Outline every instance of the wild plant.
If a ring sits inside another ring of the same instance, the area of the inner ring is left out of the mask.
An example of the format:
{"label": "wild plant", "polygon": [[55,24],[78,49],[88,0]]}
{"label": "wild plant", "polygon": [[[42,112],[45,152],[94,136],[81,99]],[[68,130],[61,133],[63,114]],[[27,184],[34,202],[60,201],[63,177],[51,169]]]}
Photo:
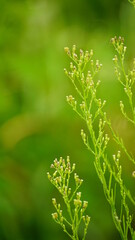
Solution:
{"label": "wild plant", "polygon": [[[64,69],[66,74],[72,82],[79,97],[80,103],[71,95],[67,96],[67,101],[76,113],[85,121],[88,131],[87,135],[82,128],[81,132],[81,136],[84,143],[88,149],[94,156],[94,164],[98,177],[102,184],[105,196],[111,207],[112,217],[116,227],[120,234],[122,240],[126,240],[130,237],[135,240],[135,231],[132,225],[133,214],[129,206],[131,205],[135,206],[135,201],[129,190],[125,184],[122,175],[122,166],[120,162],[121,150],[124,152],[126,157],[135,165],[135,160],[129,153],[120,137],[116,134],[104,109],[106,102],[105,100],[102,101],[97,95],[97,90],[100,84],[100,80],[97,80],[96,76],[101,69],[102,65],[99,60],[93,61],[93,50],[87,51],[80,50],[78,55],[77,53],[75,44],[71,50],[67,47],[64,49],[71,60],[70,65],[70,71]],[[119,81],[123,86],[128,99],[131,111],[131,116],[128,115],[124,109],[124,104],[121,100],[120,105],[121,112],[127,120],[135,124],[135,109],[132,96],[133,94],[133,87],[135,79],[135,60],[133,63],[133,69],[126,73],[124,66],[124,59],[126,50],[126,46],[124,46],[123,38],[119,37],[118,40],[116,37],[111,39],[113,45],[118,54],[113,59],[115,66],[115,72]],[[110,137],[107,132],[107,127],[110,129],[114,140],[121,149],[111,157],[110,157],[107,150]],[[120,197],[120,204],[117,203]]]}
{"label": "wild plant", "polygon": [[82,201],[81,198],[81,192],[78,192],[78,190],[82,184],[83,180],[78,177],[77,173],[74,173],[74,184],[75,182],[74,190],[71,189],[70,185],[70,181],[72,181],[72,177],[73,173],[75,170],[75,164],[71,165],[69,157],[67,157],[66,161],[61,157],[59,160],[55,159],[53,165],[52,163],[51,168],[55,170],[54,171],[51,175],[49,172],[47,174],[50,181],[56,188],[58,190],[62,197],[66,206],[67,211],[68,215],[67,217],[64,216],[60,203],[57,203],[56,198],[52,198],[52,202],[56,211],[56,212],[52,213],[52,217],[55,222],[61,226],[63,230],[71,239],[75,240],[79,240],[79,229],[83,221],[84,224],[83,235],[81,239],[84,240],[86,236],[88,227],[90,221],[90,217],[88,215],[84,215],[86,209],[88,205],[88,201]]}
{"label": "wild plant", "polygon": [[[65,47],[65,51],[70,59],[70,70],[64,69],[65,73],[71,81],[77,93],[76,98],[71,95],[67,96],[67,102],[85,123],[87,127],[87,133],[81,128],[81,135],[83,142],[94,158],[94,166],[98,177],[102,185],[105,197],[110,205],[113,221],[119,233],[122,240],[126,240],[130,239],[135,240],[135,228],[133,225],[133,209],[135,205],[135,199],[131,193],[124,180],[121,160],[121,156],[132,163],[135,168],[135,158],[130,154],[123,141],[115,131],[107,114],[105,111],[106,100],[102,100],[98,95],[98,89],[101,82],[98,78],[98,72],[102,69],[102,65],[99,60],[94,60],[93,55],[93,50],[88,51],[84,51],[81,49],[77,52],[76,46],[74,44],[71,50],[67,47]],[[53,219],[59,224],[71,239],[75,240],[79,240],[79,227],[83,219],[84,221],[84,233],[82,239],[83,240],[85,239],[90,219],[89,215],[83,216],[88,204],[86,201],[82,202],[81,197],[81,193],[77,192],[82,183],[77,174],[74,174],[75,188],[72,193],[69,184],[70,177],[75,169],[75,163],[72,167],[68,156],[66,161],[60,157],[59,162],[56,158],[51,166],[55,170],[53,174],[48,173],[48,177],[50,181],[58,190],[62,196],[70,219],[64,218],[60,203],[59,205],[54,197],[52,202],[56,210],[56,212],[52,214]],[[116,77],[124,89],[129,105],[127,109],[123,100],[120,101],[120,109],[123,116],[127,121],[135,126],[135,105],[134,101],[135,69],[135,58],[133,61],[133,68],[126,70],[125,65],[125,59],[126,47],[124,44],[124,39],[121,37],[113,37],[111,42],[116,52],[116,54],[113,59]],[[109,144],[110,141],[115,141],[116,147],[120,149],[110,157]],[[135,7],[135,0],[128,0],[131,4]],[[131,176],[135,178],[135,171],[133,171]]]}
{"label": "wild plant", "polygon": [[126,119],[130,122],[135,125],[135,108],[133,100],[133,89],[135,82],[135,58],[133,61],[133,68],[126,73],[126,71],[124,65],[124,59],[126,51],[126,46],[124,46],[124,39],[120,37],[118,40],[115,36],[115,38],[112,38],[111,41],[117,53],[113,59],[115,66],[115,73],[119,82],[120,82],[123,87],[129,102],[130,111],[130,115],[129,117],[124,108],[124,105],[122,101],[120,101],[120,108],[122,113]]}

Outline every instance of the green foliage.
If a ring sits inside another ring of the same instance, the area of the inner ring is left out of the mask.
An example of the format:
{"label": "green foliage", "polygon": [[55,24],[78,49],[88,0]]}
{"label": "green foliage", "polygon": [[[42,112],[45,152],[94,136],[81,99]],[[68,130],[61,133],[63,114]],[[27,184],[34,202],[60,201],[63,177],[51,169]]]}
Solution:
{"label": "green foliage", "polygon": [[[64,69],[65,73],[71,81],[77,93],[76,98],[71,95],[67,96],[67,101],[80,118],[83,119],[87,127],[87,133],[81,128],[81,136],[84,143],[87,148],[94,157],[94,164],[97,175],[103,187],[103,189],[106,199],[110,205],[113,220],[116,228],[120,235],[121,239],[126,240],[130,239],[135,240],[135,230],[133,226],[133,209],[135,205],[135,201],[130,191],[131,191],[124,180],[121,160],[121,156],[132,162],[133,166],[135,165],[134,157],[130,154],[123,141],[115,131],[112,126],[111,122],[104,109],[107,100],[102,100],[98,96],[98,89],[100,85],[100,81],[97,77],[99,72],[102,68],[102,64],[97,60],[93,60],[93,50],[87,51],[84,52],[81,48],[78,54],[75,44],[70,51],[69,47],[65,47],[65,51],[71,60],[70,65],[70,70]],[[125,59],[126,47],[124,44],[124,39],[115,37],[110,40],[117,54],[113,59],[115,66],[115,73],[119,82],[123,87],[129,103],[129,110],[125,105],[121,99],[120,104],[120,109],[125,119],[131,124],[135,125],[135,113],[134,94],[135,72],[135,59],[133,62],[133,68],[127,71],[125,67]],[[60,224],[63,228],[65,230],[63,226],[63,215],[61,223],[61,217],[60,208],[55,199],[53,199],[53,203],[57,211],[57,212],[52,215],[55,221]],[[111,141],[116,142],[116,147],[120,149],[110,157],[109,151],[109,142]],[[63,194],[58,185],[56,177],[54,180],[48,175],[50,180],[57,188]],[[133,171],[132,176],[135,177],[135,171]],[[135,1],[130,1],[135,6]],[[66,233],[72,238],[68,232]]]}
{"label": "green foliage", "polygon": [[[102,67],[98,60],[94,61],[93,58],[93,51],[84,51],[80,49],[79,55],[77,54],[75,44],[71,50],[67,47],[64,49],[71,60],[70,65],[70,71],[63,69],[73,84],[80,98],[80,103],[78,103],[72,95],[67,96],[67,101],[73,109],[85,122],[89,133],[87,135],[82,128],[81,135],[84,143],[88,149],[94,156],[94,166],[100,181],[102,184],[105,196],[111,207],[112,217],[116,227],[120,234],[122,240],[127,240],[130,234],[133,240],[135,237],[135,231],[132,226],[133,213],[131,211],[129,201],[134,207],[135,201],[125,184],[122,175],[122,167],[120,161],[121,152],[120,150],[111,158],[108,153],[107,149],[110,136],[109,138],[106,128],[110,129],[114,140],[124,152],[130,161],[131,160],[134,164],[135,161],[128,152],[122,140],[118,137],[113,129],[105,111],[104,108],[106,101],[98,98],[97,90],[101,82],[95,78]],[[121,110],[124,116],[130,121],[134,123],[134,106],[132,98],[132,87],[134,83],[134,66],[132,71],[127,75],[124,68],[124,57],[126,48],[123,44],[123,40],[120,36],[118,39],[116,37],[111,39],[116,51],[118,52],[121,65],[122,65],[120,69],[117,56],[114,57],[115,66],[115,71],[121,84],[123,85],[128,98],[132,114],[132,119],[130,119],[124,111],[123,102],[120,103]],[[120,70],[126,79],[121,78]],[[117,201],[120,196],[120,203],[118,206]]]}
{"label": "green foliage", "polygon": [[[121,0],[104,1],[98,0],[71,1],[67,0],[37,1],[29,0],[0,0],[0,14],[1,18],[0,25],[0,240],[49,240],[53,239],[57,240],[69,238],[65,233],[56,229],[60,226],[52,222],[50,215],[50,198],[47,196],[55,196],[55,191],[46,177],[46,172],[55,156],[67,156],[69,152],[77,165],[79,174],[85,181],[82,192],[89,203],[92,222],[89,227],[87,238],[90,239],[110,240],[119,239],[117,234],[114,230],[113,224],[106,204],[104,204],[104,197],[101,191],[100,184],[96,184],[96,175],[93,171],[92,161],[88,163],[87,150],[82,148],[81,138],[77,134],[81,122],[76,117],[71,120],[72,112],[68,105],[63,100],[67,92],[71,92],[72,85],[64,80],[64,74],[62,70],[65,64],[66,58],[62,49],[66,44],[71,46],[74,42],[79,46],[83,46],[89,49],[90,45],[102,58],[103,66],[107,66],[101,73],[104,81],[103,88],[100,92],[101,97],[106,95],[107,101],[114,96],[114,90],[116,98],[114,98],[110,108],[111,116],[114,125],[118,123],[120,132],[122,132],[125,139],[131,139],[125,143],[134,155],[134,136],[133,131],[127,131],[127,125],[123,125],[123,122],[119,115],[115,115],[116,111],[116,102],[122,99],[122,91],[119,93],[119,88],[115,88],[115,79],[112,83],[113,74],[109,77],[112,67],[108,60],[112,58],[112,48],[107,48],[109,38],[120,31],[123,36],[126,36],[124,28],[128,35],[127,43],[129,52],[128,57],[129,62],[134,52],[131,44],[135,42],[134,25],[134,8],[127,1]],[[125,171],[125,181],[129,181],[128,174],[134,171],[130,164],[122,171]],[[132,181],[132,189],[134,189],[134,181]],[[95,195],[99,197],[94,198]]]}
{"label": "green foliage", "polygon": [[78,230],[82,221],[84,222],[84,231],[83,235],[82,240],[85,240],[89,223],[90,222],[90,218],[87,214],[85,217],[84,213],[88,205],[88,204],[87,200],[82,202],[81,197],[81,192],[77,192],[81,185],[83,181],[83,180],[79,178],[79,177],[75,172],[74,175],[75,189],[72,191],[69,185],[70,185],[71,174],[74,172],[75,168],[75,163],[71,166],[69,157],[68,156],[66,162],[64,159],[60,158],[60,160],[55,159],[53,164],[50,167],[54,169],[54,173],[52,175],[48,172],[47,174],[50,181],[57,189],[60,193],[61,194],[65,204],[67,208],[68,216],[69,214],[69,219],[63,216],[63,212],[60,204],[57,204],[57,202],[55,198],[52,199],[52,202],[56,210],[56,212],[52,214],[52,217],[56,223],[57,223],[62,227],[64,232],[72,239],[75,240],[79,240]]}

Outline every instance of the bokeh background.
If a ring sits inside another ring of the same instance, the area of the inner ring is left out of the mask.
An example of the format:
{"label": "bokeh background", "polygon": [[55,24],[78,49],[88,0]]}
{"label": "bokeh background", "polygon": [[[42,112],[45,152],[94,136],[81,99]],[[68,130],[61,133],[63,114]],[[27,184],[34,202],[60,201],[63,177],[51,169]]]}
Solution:
{"label": "bokeh background", "polygon": [[[115,52],[110,43],[110,38],[116,35],[124,36],[128,48],[127,61],[130,65],[132,59],[135,55],[135,11],[127,0],[77,0],[4,0],[0,0],[0,240],[59,240],[68,238],[52,220],[51,214],[54,210],[51,201],[52,197],[60,197],[47,179],[46,172],[50,170],[50,165],[56,156],[57,157],[70,155],[71,161],[76,163],[77,172],[84,181],[82,188],[84,199],[89,201],[88,213],[91,217],[91,223],[88,232],[87,239],[98,239],[102,240],[111,239],[120,239],[112,221],[110,208],[104,197],[101,185],[95,173],[93,159],[83,145],[80,135],[80,130],[83,125],[82,121],[77,117],[65,100],[66,95],[75,93],[73,87],[64,74],[63,69],[68,66],[69,60],[63,50],[66,45],[70,47],[74,44],[83,49],[94,49],[95,57],[102,62],[103,66],[100,76],[101,81],[100,96],[107,100],[107,110],[115,129],[124,139],[125,143],[130,151],[135,155],[135,147],[134,131],[121,116],[119,109],[119,99],[124,98],[123,92],[114,75],[112,59]],[[124,165],[126,179],[133,188],[135,184],[130,180],[132,169],[126,161]]]}

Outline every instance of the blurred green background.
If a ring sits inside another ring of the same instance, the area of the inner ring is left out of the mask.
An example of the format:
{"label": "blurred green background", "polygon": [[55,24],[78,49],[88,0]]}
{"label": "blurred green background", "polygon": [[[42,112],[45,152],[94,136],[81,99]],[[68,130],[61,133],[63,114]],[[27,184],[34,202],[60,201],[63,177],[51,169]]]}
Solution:
{"label": "blurred green background", "polygon": [[[88,213],[91,217],[91,223],[88,232],[87,239],[101,240],[112,239],[120,239],[112,221],[110,208],[104,197],[101,185],[95,173],[93,159],[86,150],[81,140],[80,133],[83,123],[72,111],[64,99],[67,94],[74,94],[74,90],[71,84],[64,74],[63,69],[68,66],[69,60],[63,50],[66,45],[70,47],[74,44],[83,49],[93,49],[95,53],[95,58],[102,62],[103,66],[100,76],[101,81],[100,96],[107,100],[107,109],[113,125],[123,138],[130,151],[135,155],[135,142],[133,129],[123,119],[119,111],[119,101],[123,95],[123,91],[115,79],[112,60],[114,53],[109,39],[117,34],[125,37],[128,48],[127,60],[130,64],[135,52],[134,44],[135,40],[135,11],[127,0],[85,0],[81,1],[61,0],[0,0],[0,240],[34,240],[69,239],[52,220],[51,214],[54,210],[51,201],[52,197],[57,197],[57,191],[50,185],[45,173],[50,170],[50,165],[55,157],[71,155],[71,162],[76,162],[78,175],[85,180],[82,188],[84,199],[89,201]],[[132,167],[125,163],[124,167],[128,182],[132,187],[131,175]]]}

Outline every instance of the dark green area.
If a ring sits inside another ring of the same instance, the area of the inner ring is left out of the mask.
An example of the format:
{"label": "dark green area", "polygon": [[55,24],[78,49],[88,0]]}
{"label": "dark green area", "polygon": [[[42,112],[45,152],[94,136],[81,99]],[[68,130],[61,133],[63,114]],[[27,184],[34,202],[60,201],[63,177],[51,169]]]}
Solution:
{"label": "dark green area", "polygon": [[[0,0],[0,7],[0,240],[52,240],[69,239],[52,220],[51,214],[54,210],[50,200],[53,196],[60,198],[56,191],[50,184],[45,173],[50,170],[50,165],[55,157],[71,155],[71,162],[76,162],[78,175],[85,180],[82,189],[85,200],[89,201],[88,215],[92,216],[87,239],[102,240],[120,239],[117,233],[111,218],[111,211],[104,197],[101,184],[97,178],[93,164],[93,159],[86,150],[81,140],[80,133],[83,124],[72,111],[65,101],[65,95],[74,94],[74,88],[64,74],[63,69],[69,64],[69,60],[63,50],[66,45],[70,47],[74,44],[83,49],[94,49],[95,57],[103,63],[103,68],[99,77],[102,81],[99,94],[102,98],[107,100],[107,109],[114,127],[124,139],[127,146],[131,152],[135,155],[135,141],[132,126],[127,126],[119,111],[119,102],[123,96],[123,92],[114,75],[112,59],[114,54],[110,41],[111,37],[118,35],[124,36],[128,48],[127,61],[130,65],[135,53],[134,43],[135,39],[135,11],[127,0],[85,0],[81,1],[59,0],[27,0],[9,0]],[[132,187],[134,182],[130,182],[132,167],[123,161],[127,181]]]}

